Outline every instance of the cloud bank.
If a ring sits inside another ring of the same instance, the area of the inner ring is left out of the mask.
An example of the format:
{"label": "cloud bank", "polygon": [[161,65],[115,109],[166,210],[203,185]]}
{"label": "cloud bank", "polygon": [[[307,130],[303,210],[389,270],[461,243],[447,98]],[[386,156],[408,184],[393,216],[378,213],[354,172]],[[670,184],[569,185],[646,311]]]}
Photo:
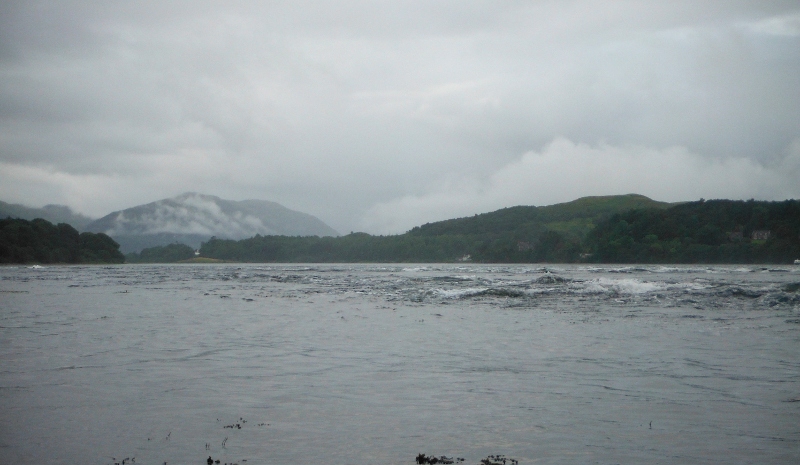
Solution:
{"label": "cloud bank", "polygon": [[732,2],[626,2],[344,1],[324,2],[170,2],[165,4],[118,2],[6,2],[0,5],[0,199],[34,206],[60,202],[94,216],[194,190],[231,199],[260,198],[313,214],[340,231],[399,232],[419,223],[521,203],[539,205],[590,195],[638,192],[663,201],[721,197],[776,199],[800,196],[800,189],[786,180],[800,134],[800,9],[794,1]]}
{"label": "cloud bank", "polygon": [[123,210],[115,215],[110,229],[102,231],[112,236],[131,234],[165,234],[169,233],[202,235],[238,239],[251,237],[257,234],[276,234],[271,230],[257,217],[238,211],[223,212],[220,206],[214,199],[188,193],[175,199],[163,200],[150,204],[148,209],[130,217]]}
{"label": "cloud bank", "polygon": [[747,158],[709,158],[693,154],[681,146],[661,150],[640,146],[622,146],[577,144],[565,138],[558,138],[539,151],[529,152],[495,171],[485,179],[445,179],[425,194],[404,197],[375,205],[367,214],[364,229],[384,233],[404,231],[422,223],[518,205],[547,205],[569,201],[585,196],[637,193],[663,201],[678,201],[703,198],[745,199],[750,198],[785,199],[797,196],[800,176],[800,140],[795,142],[783,158],[766,165]]}

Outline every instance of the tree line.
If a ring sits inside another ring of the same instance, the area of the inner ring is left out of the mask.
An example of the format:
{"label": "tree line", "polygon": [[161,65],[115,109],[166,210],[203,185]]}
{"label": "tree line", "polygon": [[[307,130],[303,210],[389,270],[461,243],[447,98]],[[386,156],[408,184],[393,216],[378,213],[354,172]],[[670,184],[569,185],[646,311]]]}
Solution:
{"label": "tree line", "polygon": [[796,259],[800,259],[800,201],[792,200],[777,202],[714,200],[702,200],[675,206],[664,210],[641,209],[615,215],[595,227],[586,238],[585,247],[593,253],[591,260],[596,262],[617,263],[791,263]]}
{"label": "tree line", "polygon": [[[638,208],[600,218],[585,235],[567,229],[555,230],[542,223],[530,222],[520,224],[500,215],[495,224],[481,219],[465,219],[458,223],[425,225],[400,235],[380,236],[358,233],[336,238],[324,237],[257,236],[242,240],[211,239],[202,245],[199,253],[204,257],[243,262],[452,262],[460,260],[489,263],[580,263],[791,263],[800,257],[800,201],[790,200],[779,202],[717,200],[708,201],[701,200],[663,208]],[[519,217],[520,211],[506,208],[507,216]],[[476,227],[470,230],[470,220]]]}
{"label": "tree line", "polygon": [[[475,216],[422,225],[403,234],[382,236],[359,233],[338,237],[255,236],[247,239],[233,240],[213,237],[201,245],[199,257],[240,262],[334,263],[339,262],[418,262],[422,263],[468,261],[484,263],[791,263],[800,257],[800,201],[790,200],[780,202],[715,200],[672,204],[656,203],[644,197],[631,195],[580,199],[570,203],[546,207],[513,207]],[[177,262],[194,258],[194,251],[190,246],[176,243],[147,249],[125,256],[129,263]]]}
{"label": "tree line", "polygon": [[39,263],[43,264],[62,263],[68,264],[87,263],[123,263],[125,258],[119,250],[119,246],[112,238],[102,233],[79,233],[74,227],[65,223],[53,224],[42,218],[31,220],[8,218],[0,220],[0,263]]}

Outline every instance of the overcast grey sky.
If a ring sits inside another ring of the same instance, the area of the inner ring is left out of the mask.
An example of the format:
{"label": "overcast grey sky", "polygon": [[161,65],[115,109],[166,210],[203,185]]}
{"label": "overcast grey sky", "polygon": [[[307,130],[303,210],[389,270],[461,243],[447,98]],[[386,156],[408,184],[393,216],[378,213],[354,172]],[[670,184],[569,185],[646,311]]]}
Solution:
{"label": "overcast grey sky", "polygon": [[398,233],[419,224],[516,205],[548,205],[588,195],[639,193],[664,201],[722,198],[779,200],[800,197],[800,4],[796,1],[413,1],[93,2],[25,0],[0,2],[0,200],[36,206],[61,202],[93,217],[192,190],[233,200],[266,199],[315,215],[341,232]]}

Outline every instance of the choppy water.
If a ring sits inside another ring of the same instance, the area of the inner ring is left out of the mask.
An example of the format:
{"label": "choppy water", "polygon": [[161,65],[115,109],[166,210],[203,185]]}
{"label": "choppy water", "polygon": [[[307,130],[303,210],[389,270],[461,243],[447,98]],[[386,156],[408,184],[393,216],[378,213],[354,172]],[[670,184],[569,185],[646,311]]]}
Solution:
{"label": "choppy water", "polygon": [[463,457],[471,465],[492,454],[503,454],[524,464],[638,463],[799,463],[800,449],[800,267],[599,267],[328,265],[230,265],[128,266],[106,267],[0,267],[0,464],[110,464],[135,457],[137,464],[204,464],[208,455],[230,464],[413,464],[417,453]]}

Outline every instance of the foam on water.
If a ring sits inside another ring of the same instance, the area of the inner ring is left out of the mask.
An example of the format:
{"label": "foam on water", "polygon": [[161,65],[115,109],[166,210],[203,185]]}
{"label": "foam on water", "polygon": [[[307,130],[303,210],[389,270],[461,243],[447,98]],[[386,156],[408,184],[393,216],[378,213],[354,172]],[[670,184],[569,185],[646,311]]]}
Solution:
{"label": "foam on water", "polygon": [[604,278],[600,278],[584,283],[584,292],[612,292],[624,294],[640,294],[665,289],[665,284],[656,282],[644,282],[637,279],[629,278],[622,279]]}
{"label": "foam on water", "polygon": [[490,288],[468,288],[464,289],[434,289],[433,292],[434,295],[447,299],[454,299],[472,296],[480,295],[486,292]]}

